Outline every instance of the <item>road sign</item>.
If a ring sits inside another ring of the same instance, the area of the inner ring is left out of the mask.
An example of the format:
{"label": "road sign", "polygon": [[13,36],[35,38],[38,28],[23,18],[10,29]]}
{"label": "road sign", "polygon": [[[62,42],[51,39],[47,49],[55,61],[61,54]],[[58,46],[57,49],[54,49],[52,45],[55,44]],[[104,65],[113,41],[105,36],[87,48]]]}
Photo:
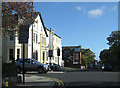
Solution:
{"label": "road sign", "polygon": [[80,48],[75,48],[74,51],[76,52],[80,52]]}
{"label": "road sign", "polygon": [[58,47],[57,52],[57,56],[60,56],[60,49]]}
{"label": "road sign", "polygon": [[28,43],[29,33],[29,25],[20,25],[19,28],[19,43],[25,43],[23,44]]}
{"label": "road sign", "polygon": [[73,62],[73,64],[78,64],[78,62]]}
{"label": "road sign", "polygon": [[49,50],[49,57],[53,57],[53,50]]}

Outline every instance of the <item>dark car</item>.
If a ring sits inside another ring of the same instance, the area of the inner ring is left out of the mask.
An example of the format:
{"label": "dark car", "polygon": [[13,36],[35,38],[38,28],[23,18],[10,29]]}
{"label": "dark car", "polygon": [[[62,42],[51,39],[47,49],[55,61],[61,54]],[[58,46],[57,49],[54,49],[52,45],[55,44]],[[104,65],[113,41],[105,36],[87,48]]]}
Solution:
{"label": "dark car", "polygon": [[92,68],[92,65],[90,63],[87,68]]}
{"label": "dark car", "polygon": [[[41,63],[34,59],[28,58],[29,59],[25,59],[25,65],[24,66],[25,72],[28,71],[38,71],[38,73],[44,73],[42,72],[47,73],[49,69],[48,66],[48,65]],[[16,63],[17,68],[17,72],[20,73],[23,69],[23,59],[19,59]]]}
{"label": "dark car", "polygon": [[112,71],[112,66],[109,64],[103,64],[101,68],[102,68],[103,71]]}
{"label": "dark car", "polygon": [[98,69],[98,65],[92,65],[92,69]]}
{"label": "dark car", "polygon": [[49,65],[50,69],[53,70],[59,70],[60,68],[60,66],[59,65],[55,63],[51,63],[51,65]]}

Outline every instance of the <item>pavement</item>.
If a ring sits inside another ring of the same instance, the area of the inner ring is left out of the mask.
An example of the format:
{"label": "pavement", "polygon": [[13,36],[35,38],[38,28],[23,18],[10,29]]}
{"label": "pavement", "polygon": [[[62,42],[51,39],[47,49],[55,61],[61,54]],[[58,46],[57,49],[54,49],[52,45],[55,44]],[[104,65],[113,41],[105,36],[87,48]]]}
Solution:
{"label": "pavement", "polygon": [[[62,88],[64,85],[62,81],[58,79],[47,77],[46,77],[35,75],[30,76],[32,75],[28,75],[32,73],[33,74],[37,74],[37,72],[27,72],[29,73],[25,74],[25,83],[23,83],[23,75],[22,74],[18,74],[19,77],[21,77],[21,83],[9,84],[8,82],[7,85],[5,84],[6,85],[1,88]],[[54,73],[58,73],[59,72],[50,71],[47,73],[52,73],[50,72]]]}
{"label": "pavement", "polygon": [[[45,88],[43,87],[48,88],[52,88],[56,85],[57,87],[56,83],[57,84],[55,81],[49,78],[41,76],[25,76],[25,82],[24,84],[22,79],[22,83],[20,83],[8,85],[7,88],[42,88],[40,87]],[[19,73],[19,77],[21,74],[21,78],[23,78],[21,73],[20,75]],[[2,87],[5,88],[6,88],[6,87]]]}

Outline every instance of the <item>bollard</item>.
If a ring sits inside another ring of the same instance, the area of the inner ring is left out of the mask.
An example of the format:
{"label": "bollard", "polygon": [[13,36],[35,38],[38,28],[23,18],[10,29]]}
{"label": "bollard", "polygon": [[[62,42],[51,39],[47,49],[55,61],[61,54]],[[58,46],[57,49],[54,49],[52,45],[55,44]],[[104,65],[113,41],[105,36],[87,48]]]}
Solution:
{"label": "bollard", "polygon": [[6,87],[8,87],[8,81],[6,81],[5,84]]}

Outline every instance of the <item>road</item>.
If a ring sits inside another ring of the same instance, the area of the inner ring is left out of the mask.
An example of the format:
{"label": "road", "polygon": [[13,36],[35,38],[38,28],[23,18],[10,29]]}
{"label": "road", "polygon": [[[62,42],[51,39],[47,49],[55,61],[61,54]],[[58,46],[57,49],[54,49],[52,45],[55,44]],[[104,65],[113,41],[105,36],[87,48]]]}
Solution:
{"label": "road", "polygon": [[45,74],[29,73],[25,74],[28,76],[33,76],[33,75],[37,76],[41,76],[51,78],[54,80],[58,80],[62,82],[59,83],[63,84],[61,85],[65,87],[63,88],[69,88],[67,87],[71,88],[70,87],[72,88],[74,86],[118,86],[118,81],[119,77],[118,76],[118,72],[111,72],[95,71],[87,71],[89,72],[85,71],[87,72],[82,71],[76,72],[61,72],[57,71],[59,72],[55,71],[57,72],[49,72]]}

